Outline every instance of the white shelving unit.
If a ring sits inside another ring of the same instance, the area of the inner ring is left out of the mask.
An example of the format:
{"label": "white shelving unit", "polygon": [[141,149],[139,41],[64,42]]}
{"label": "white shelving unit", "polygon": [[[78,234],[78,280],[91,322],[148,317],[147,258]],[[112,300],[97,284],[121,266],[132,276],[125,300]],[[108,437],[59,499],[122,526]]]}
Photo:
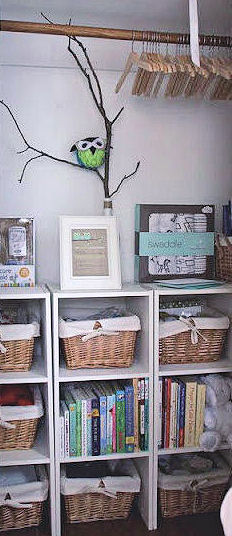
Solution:
{"label": "white shelving unit", "polygon": [[[184,365],[159,365],[159,316],[160,302],[166,298],[200,296],[205,300],[207,305],[212,308],[218,310],[232,318],[232,285],[226,284],[213,289],[200,289],[192,291],[166,288],[156,285],[150,285],[154,292],[154,413],[154,475],[153,498],[153,528],[157,529],[157,513],[158,509],[157,492],[158,464],[158,459],[160,455],[169,454],[177,454],[201,451],[200,447],[182,448],[158,449],[157,426],[157,415],[159,414],[158,399],[158,382],[160,377],[167,376],[174,376],[204,374],[209,373],[232,373],[232,326],[230,328],[224,352],[221,359],[215,362],[198,364],[193,363]],[[225,445],[221,445],[220,449],[224,451],[229,447]]]}
{"label": "white shelving unit", "polygon": [[36,340],[32,367],[30,371],[26,372],[12,372],[8,373],[0,372],[0,385],[5,384],[39,384],[44,402],[45,416],[38,432],[34,447],[28,450],[0,450],[0,466],[12,466],[38,464],[42,464],[46,465],[49,478],[50,500],[50,514],[51,536],[56,536],[55,501],[55,479],[54,446],[53,409],[53,387],[52,364],[51,329],[51,316],[50,293],[43,287],[37,287],[33,288],[0,288],[0,302],[7,300],[11,300],[17,303],[18,305],[23,304],[29,312],[34,312],[40,320],[41,336]]}
{"label": "white shelving unit", "polygon": [[[62,459],[60,458],[59,419],[60,386],[66,382],[72,382],[98,380],[126,379],[136,377],[149,377],[150,392],[149,394],[151,402],[153,395],[153,294],[151,290],[142,288],[138,285],[126,285],[121,290],[91,291],[63,291],[50,287],[53,294],[53,334],[54,366],[54,389],[55,443],[56,485],[56,507],[57,529],[56,536],[61,536],[61,511],[60,488],[60,469],[62,463],[80,463],[84,461],[96,460],[132,458],[141,476],[142,482],[139,504],[141,514],[148,528],[152,530],[153,522],[153,516],[152,512],[153,502],[152,490],[153,486],[153,404],[150,404],[149,414],[150,428],[149,451],[127,454],[115,454],[102,456],[74,457]],[[141,321],[142,327],[137,339],[135,360],[133,366],[129,368],[95,369],[87,369],[67,370],[64,362],[59,360],[58,318],[64,314],[70,315],[73,308],[82,312],[90,308],[96,310],[104,309],[104,307],[122,305],[130,311],[138,315]]]}

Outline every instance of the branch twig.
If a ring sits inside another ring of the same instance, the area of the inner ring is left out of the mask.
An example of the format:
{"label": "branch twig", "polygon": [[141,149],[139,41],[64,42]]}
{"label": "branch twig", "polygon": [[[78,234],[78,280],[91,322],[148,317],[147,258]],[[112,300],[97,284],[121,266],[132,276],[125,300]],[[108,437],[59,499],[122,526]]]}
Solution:
{"label": "branch twig", "polygon": [[30,162],[36,159],[43,157],[43,155],[37,155],[37,156],[30,158],[25,164],[22,171],[20,179],[18,181],[21,185],[23,178],[24,174],[27,167]]}
{"label": "branch twig", "polygon": [[128,175],[126,175],[122,178],[117,187],[109,196],[111,198],[118,192],[122,185],[124,181],[130,178],[135,175],[140,165],[140,161],[138,161],[136,165],[136,167],[134,171]]}
{"label": "branch twig", "polygon": [[4,106],[8,111],[16,127],[24,142],[27,148],[22,151],[19,151],[19,154],[25,152],[29,149],[37,153],[37,156],[30,158],[24,167],[19,181],[21,183],[27,166],[31,161],[38,157],[46,157],[55,161],[67,164],[77,168],[84,169],[95,172],[104,185],[104,179],[100,172],[96,169],[90,168],[84,168],[80,165],[78,163],[72,162],[68,160],[59,158],[35,147],[30,144],[25,137],[13,113],[8,105],[2,100],[0,100],[0,104]]}
{"label": "branch twig", "polygon": [[122,107],[115,117],[111,122],[111,126],[115,123],[123,111],[124,109],[124,107]]}

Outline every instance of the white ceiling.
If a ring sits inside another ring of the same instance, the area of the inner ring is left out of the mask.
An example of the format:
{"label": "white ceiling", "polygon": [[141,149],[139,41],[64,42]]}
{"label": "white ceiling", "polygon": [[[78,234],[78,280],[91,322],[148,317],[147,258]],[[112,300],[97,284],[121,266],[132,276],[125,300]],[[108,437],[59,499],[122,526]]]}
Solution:
{"label": "white ceiling", "polygon": [[[1,4],[1,17],[11,19],[41,21],[40,11],[43,11],[55,21],[62,23],[66,22],[71,15],[72,22],[77,24],[105,26],[150,29],[176,31],[184,31],[188,30],[188,0],[29,0],[0,0]],[[200,31],[204,32],[229,34],[232,26],[232,0],[198,0],[200,21]]]}

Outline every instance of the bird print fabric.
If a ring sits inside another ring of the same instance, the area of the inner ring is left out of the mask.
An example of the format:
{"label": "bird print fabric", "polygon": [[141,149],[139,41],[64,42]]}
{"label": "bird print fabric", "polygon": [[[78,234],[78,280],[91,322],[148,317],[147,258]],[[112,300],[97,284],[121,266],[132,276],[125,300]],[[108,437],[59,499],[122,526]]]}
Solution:
{"label": "bird print fabric", "polygon": [[102,166],[104,162],[105,156],[105,140],[100,137],[89,137],[82,140],[78,141],[71,147],[70,152],[75,152],[78,164],[85,168],[93,169],[97,169],[97,168]]}

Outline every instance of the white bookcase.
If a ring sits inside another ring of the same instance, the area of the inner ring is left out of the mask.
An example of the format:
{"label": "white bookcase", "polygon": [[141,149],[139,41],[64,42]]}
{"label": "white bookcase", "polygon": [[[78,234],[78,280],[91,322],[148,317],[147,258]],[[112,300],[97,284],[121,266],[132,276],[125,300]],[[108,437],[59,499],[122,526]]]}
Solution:
{"label": "white bookcase", "polygon": [[31,370],[27,372],[0,372],[0,385],[7,384],[36,384],[40,387],[44,403],[45,413],[42,424],[39,429],[33,448],[26,450],[0,450],[0,466],[14,466],[23,465],[42,464],[46,466],[49,479],[50,507],[51,536],[56,536],[55,503],[55,476],[54,453],[53,403],[52,351],[51,342],[51,317],[50,292],[43,287],[37,287],[33,288],[0,288],[0,302],[7,300],[11,300],[19,305],[22,304],[29,311],[35,313],[40,320],[41,336],[35,341],[34,357]]}
{"label": "white bookcase", "polygon": [[[194,291],[166,288],[156,285],[148,286],[154,290],[154,475],[153,498],[153,528],[157,529],[157,514],[158,510],[157,489],[158,467],[158,459],[160,455],[167,454],[174,454],[201,451],[200,447],[158,449],[157,439],[157,417],[159,414],[158,391],[158,382],[160,377],[165,376],[175,376],[212,373],[232,373],[232,326],[230,328],[224,352],[220,360],[210,363],[194,364],[196,363],[176,365],[159,365],[159,311],[161,301],[167,298],[178,297],[176,298],[199,296],[203,298],[208,306],[218,310],[232,318],[232,285],[226,284],[216,288],[196,290]],[[222,445],[222,450],[228,448]]]}
{"label": "white bookcase", "polygon": [[[139,504],[141,514],[148,528],[152,530],[153,522],[153,516],[152,512],[153,502],[153,403],[149,407],[149,419],[150,423],[149,432],[149,452],[137,452],[129,454],[115,454],[103,456],[74,457],[61,459],[60,454],[59,414],[60,392],[60,386],[66,382],[71,382],[99,380],[126,379],[132,378],[149,377],[149,391],[150,401],[153,401],[153,294],[151,290],[142,288],[138,285],[126,285],[120,290],[90,291],[62,291],[54,288],[50,288],[53,294],[53,334],[54,366],[54,399],[55,431],[55,454],[56,476],[56,510],[57,528],[56,536],[61,536],[61,509],[60,486],[60,471],[62,463],[80,463],[84,461],[95,460],[132,458],[140,474],[142,482]],[[140,317],[142,328],[138,336],[135,359],[133,365],[129,368],[93,369],[84,369],[68,370],[59,355],[58,317],[63,314],[71,316],[72,309],[78,310],[82,313],[90,308],[97,311],[113,305],[122,306]]]}

